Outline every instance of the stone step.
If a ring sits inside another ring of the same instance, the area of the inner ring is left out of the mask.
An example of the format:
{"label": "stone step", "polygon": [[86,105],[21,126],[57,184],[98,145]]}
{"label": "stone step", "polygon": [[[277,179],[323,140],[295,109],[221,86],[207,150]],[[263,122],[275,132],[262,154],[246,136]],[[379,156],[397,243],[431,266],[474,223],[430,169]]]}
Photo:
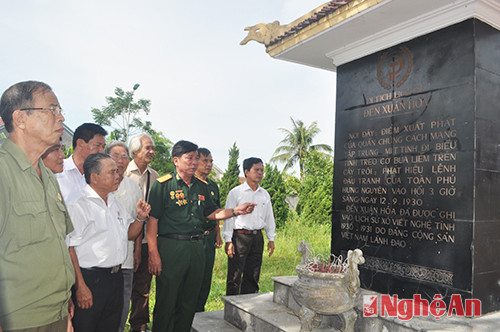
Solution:
{"label": "stone step", "polygon": [[274,284],[273,301],[279,304],[284,305],[293,310],[297,311],[301,308],[296,302],[293,297],[291,293],[291,287],[298,278],[297,276],[281,276],[279,277],[272,277]]}
{"label": "stone step", "polygon": [[[273,302],[273,293],[264,293],[262,294],[249,294],[223,297],[225,302],[224,319],[241,330],[247,332],[300,332],[300,320],[291,309],[281,304]],[[338,330],[334,328],[326,326],[322,323],[319,327],[312,330],[314,332],[333,332]],[[340,319],[337,323],[340,324]]]}
{"label": "stone step", "polygon": [[242,331],[224,320],[224,310],[220,310],[218,311],[202,312],[196,313],[194,319],[193,324],[191,328],[191,332],[240,332]]}

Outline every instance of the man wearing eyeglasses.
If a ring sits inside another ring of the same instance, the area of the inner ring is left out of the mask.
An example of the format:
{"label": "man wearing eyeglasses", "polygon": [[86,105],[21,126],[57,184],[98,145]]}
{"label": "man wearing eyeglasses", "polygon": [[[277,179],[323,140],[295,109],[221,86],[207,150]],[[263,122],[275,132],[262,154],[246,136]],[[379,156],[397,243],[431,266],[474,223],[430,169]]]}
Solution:
{"label": "man wearing eyeglasses", "polygon": [[93,123],[84,123],[75,130],[72,143],[73,149],[73,154],[64,161],[64,168],[63,172],[56,175],[63,197],[66,202],[74,195],[78,194],[86,185],[85,179],[83,173],[83,164],[86,158],[91,154],[104,152],[105,145],[105,137],[107,133],[105,129],[98,125]]}
{"label": "man wearing eyeglasses", "polygon": [[[132,217],[136,217],[136,204],[142,197],[141,189],[135,181],[123,175],[130,161],[128,148],[125,143],[118,141],[111,141],[106,147],[105,152],[111,156],[117,167],[120,180],[120,184],[117,190],[113,193],[118,201],[122,203]],[[123,283],[123,304],[120,325],[118,332],[123,332],[129,312],[134,272],[134,241],[128,241],[126,260],[122,263]]]}
{"label": "man wearing eyeglasses", "polygon": [[60,140],[59,142],[51,147],[46,151],[44,153],[41,158],[43,161],[45,166],[51,170],[54,174],[61,173],[63,170],[65,155],[64,156],[62,141]]}
{"label": "man wearing eyeglasses", "polygon": [[66,235],[72,231],[73,227],[56,180],[50,170],[46,168],[40,157],[50,147],[58,143],[63,131],[64,117],[58,100],[50,86],[42,82],[28,81],[15,84],[5,91],[0,100],[0,114],[10,135],[0,148],[0,330],[6,331],[19,330],[33,332],[66,331],[68,327],[68,306],[75,277],[65,240]]}

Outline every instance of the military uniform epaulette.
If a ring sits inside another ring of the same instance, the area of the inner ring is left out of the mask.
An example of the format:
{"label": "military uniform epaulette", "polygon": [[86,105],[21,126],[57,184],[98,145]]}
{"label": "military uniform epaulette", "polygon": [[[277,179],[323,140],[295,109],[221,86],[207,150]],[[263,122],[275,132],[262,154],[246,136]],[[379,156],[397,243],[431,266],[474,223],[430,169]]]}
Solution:
{"label": "military uniform epaulette", "polygon": [[173,176],[171,174],[167,174],[158,178],[157,179],[158,182],[162,183],[171,179],[172,179]]}
{"label": "military uniform epaulette", "polygon": [[202,179],[195,175],[193,176],[202,182],[206,184],[208,184],[208,182]]}

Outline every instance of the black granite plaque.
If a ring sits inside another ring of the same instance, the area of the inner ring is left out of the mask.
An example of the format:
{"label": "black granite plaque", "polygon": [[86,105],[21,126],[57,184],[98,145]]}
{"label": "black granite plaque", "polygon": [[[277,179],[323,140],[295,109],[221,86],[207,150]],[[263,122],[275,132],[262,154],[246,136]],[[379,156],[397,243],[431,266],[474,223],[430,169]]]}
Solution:
{"label": "black granite plaque", "polygon": [[483,313],[500,309],[500,184],[500,106],[500,32],[476,19],[463,22],[338,67],[332,238],[332,252],[338,255],[354,248],[362,248],[367,263],[360,265],[362,288],[409,298],[418,293],[430,300],[436,293],[448,298],[452,293],[482,300]]}

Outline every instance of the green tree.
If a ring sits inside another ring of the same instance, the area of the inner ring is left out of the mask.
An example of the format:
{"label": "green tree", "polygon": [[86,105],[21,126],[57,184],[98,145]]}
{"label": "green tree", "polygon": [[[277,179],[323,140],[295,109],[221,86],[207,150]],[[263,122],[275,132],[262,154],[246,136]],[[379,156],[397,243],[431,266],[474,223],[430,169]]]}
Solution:
{"label": "green tree", "polygon": [[150,122],[144,122],[146,123],[141,123],[141,127],[144,132],[150,135],[155,145],[155,156],[149,166],[155,170],[161,175],[172,172],[176,169],[171,155],[171,151],[173,146],[173,142],[167,138],[166,138],[164,134],[153,129]]}
{"label": "green tree", "polygon": [[328,154],[322,153],[318,151],[311,151],[305,159],[304,168],[304,172],[305,178],[299,194],[299,202],[297,208],[297,212],[304,221],[311,223],[327,223],[331,222],[332,206],[333,180],[333,157]]}
{"label": "green tree", "polygon": [[161,175],[175,171],[175,166],[171,154],[171,150],[174,144],[162,134],[164,133],[153,131],[147,131],[153,140],[155,145],[155,156],[149,166],[155,170]]}
{"label": "green tree", "polygon": [[289,174],[283,171],[282,175],[285,182],[286,191],[287,195],[293,195],[297,196],[302,186],[302,181],[292,174]]}
{"label": "green tree", "polygon": [[219,184],[220,195],[221,207],[224,207],[226,202],[227,196],[230,190],[239,185],[239,174],[240,172],[238,163],[239,155],[239,150],[236,145],[235,141],[232,146],[229,150],[229,156],[228,167],[223,175],[221,180]]}
{"label": "green tree", "polygon": [[171,149],[173,144],[164,134],[153,129],[150,121],[143,121],[137,116],[141,112],[149,115],[151,101],[146,99],[141,99],[134,103],[133,94],[140,84],[135,84],[132,90],[126,92],[120,88],[115,88],[115,93],[116,97],[105,97],[108,104],[100,109],[94,108],[92,110],[94,120],[97,124],[113,128],[109,136],[109,140],[117,140],[127,142],[130,136],[138,131],[146,133],[150,135],[155,145],[155,157],[149,166],[156,170],[161,175],[176,170],[171,156]]}
{"label": "green tree", "polygon": [[73,154],[73,146],[70,146],[68,149],[65,144],[64,146],[63,144],[63,150],[62,148],[64,155],[65,153],[65,157],[68,158]]}
{"label": "green tree", "polygon": [[276,225],[278,228],[285,225],[288,218],[289,213],[289,209],[288,205],[286,201],[286,187],[281,173],[276,166],[272,166],[268,164],[265,168],[265,175],[260,185],[263,188],[267,190],[271,198]]}
{"label": "green tree", "polygon": [[150,109],[151,101],[146,99],[139,99],[136,103],[134,100],[134,93],[140,85],[136,83],[131,91],[124,91],[123,89],[116,87],[114,92],[116,97],[106,97],[107,105],[100,108],[102,109],[92,108],[93,118],[96,123],[103,126],[108,126],[113,128],[114,139],[119,140],[124,142],[128,142],[129,137],[134,133],[134,129],[143,130],[145,126],[152,126],[149,121],[144,122],[139,119],[138,114],[142,112],[146,115],[149,115]]}
{"label": "green tree", "polygon": [[292,118],[290,118],[293,126],[291,130],[283,128],[278,129],[285,133],[285,138],[279,143],[281,144],[275,151],[271,160],[271,162],[280,162],[285,163],[284,170],[286,171],[298,162],[299,166],[301,181],[304,181],[304,161],[310,151],[316,150],[321,151],[331,152],[332,148],[328,145],[324,144],[312,144],[313,139],[320,131],[315,120],[307,128],[301,120],[296,121]]}

